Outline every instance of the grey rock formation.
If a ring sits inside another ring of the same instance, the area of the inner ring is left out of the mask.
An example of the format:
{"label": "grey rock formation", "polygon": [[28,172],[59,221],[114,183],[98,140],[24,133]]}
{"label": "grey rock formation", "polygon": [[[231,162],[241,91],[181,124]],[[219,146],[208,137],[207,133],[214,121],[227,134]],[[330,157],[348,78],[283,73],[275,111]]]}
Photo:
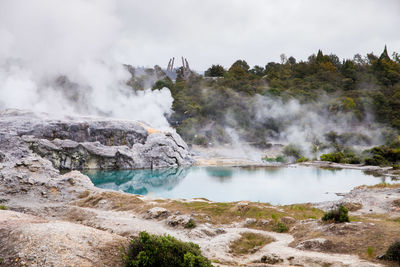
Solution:
{"label": "grey rock formation", "polygon": [[91,169],[132,169],[173,167],[189,165],[193,163],[186,144],[177,133],[154,131],[150,134],[145,125],[137,122],[104,118],[74,117],[69,117],[61,119],[51,119],[41,114],[35,114],[30,112],[17,110],[7,110],[0,113],[0,162],[20,160],[32,154],[37,155],[50,161],[56,169],[72,170]]}

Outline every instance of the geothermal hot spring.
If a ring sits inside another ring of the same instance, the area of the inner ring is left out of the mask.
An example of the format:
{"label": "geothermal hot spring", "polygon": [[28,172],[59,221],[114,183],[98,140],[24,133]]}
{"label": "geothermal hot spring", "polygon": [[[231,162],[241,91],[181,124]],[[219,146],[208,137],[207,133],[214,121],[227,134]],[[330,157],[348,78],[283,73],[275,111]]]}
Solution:
{"label": "geothermal hot spring", "polygon": [[359,170],[345,169],[325,169],[313,167],[296,166],[292,167],[272,167],[254,168],[232,167],[195,167],[154,170],[129,170],[107,171],[87,171],[86,173],[97,187],[115,190],[121,190],[128,193],[175,199],[182,198],[205,198],[213,201],[230,202],[243,200],[265,202],[273,204],[288,204],[327,201],[341,198],[335,193],[344,193],[359,185],[371,185],[383,182],[388,182],[389,178],[379,177],[367,174]]}

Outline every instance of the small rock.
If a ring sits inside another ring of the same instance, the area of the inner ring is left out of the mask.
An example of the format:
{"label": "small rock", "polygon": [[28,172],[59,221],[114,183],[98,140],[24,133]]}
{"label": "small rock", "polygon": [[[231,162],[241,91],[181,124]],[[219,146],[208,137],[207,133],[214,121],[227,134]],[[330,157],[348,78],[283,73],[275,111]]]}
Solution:
{"label": "small rock", "polygon": [[263,263],[271,264],[275,264],[283,262],[283,259],[281,258],[277,255],[273,253],[269,255],[266,255],[262,256],[261,261]]}
{"label": "small rock", "polygon": [[227,233],[225,232],[227,231],[222,228],[217,228],[215,232],[218,234],[222,234]]}
{"label": "small rock", "polygon": [[332,249],[334,245],[333,242],[324,238],[314,238],[316,239],[311,239],[300,242],[296,247],[298,249],[305,250],[320,251],[324,251]]}
{"label": "small rock", "polygon": [[170,213],[167,209],[160,207],[153,207],[147,211],[147,213],[145,217],[148,219],[153,219],[164,218],[168,217]]}
{"label": "small rock", "polygon": [[188,215],[173,215],[168,217],[166,223],[171,226],[175,227],[176,226],[181,226],[186,227],[189,223],[191,219],[192,218]]}
{"label": "small rock", "polygon": [[108,203],[108,201],[104,199],[101,200],[97,203],[100,205],[104,205]]}
{"label": "small rock", "polygon": [[297,222],[297,220],[292,217],[288,216],[285,216],[281,218],[280,221],[286,224],[293,224]]}
{"label": "small rock", "polygon": [[257,219],[253,218],[246,218],[244,224],[244,225],[248,225],[246,226],[253,224],[255,224],[257,221]]}
{"label": "small rock", "polygon": [[264,226],[270,223],[271,223],[272,220],[268,219],[269,220],[265,219],[261,219],[258,223],[259,226]]}
{"label": "small rock", "polygon": [[250,252],[252,254],[256,253],[260,248],[261,250],[261,246],[256,246],[252,248]]}
{"label": "small rock", "polygon": [[236,207],[237,207],[238,211],[244,211],[248,209],[249,207],[248,208],[249,203],[247,202],[239,202]]}

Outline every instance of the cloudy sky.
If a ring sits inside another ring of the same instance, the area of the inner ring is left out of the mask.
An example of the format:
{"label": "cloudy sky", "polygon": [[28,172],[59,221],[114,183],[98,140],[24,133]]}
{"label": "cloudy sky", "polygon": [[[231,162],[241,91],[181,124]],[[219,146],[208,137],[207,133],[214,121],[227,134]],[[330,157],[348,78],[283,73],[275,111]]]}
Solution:
{"label": "cloudy sky", "polygon": [[0,5],[0,57],[5,54],[41,62],[40,66],[57,56],[66,63],[74,64],[76,58],[91,55],[95,56],[107,50],[107,55],[120,62],[143,66],[153,66],[157,64],[166,67],[169,57],[187,57],[192,68],[200,71],[215,63],[229,66],[237,59],[246,59],[250,65],[258,64],[263,66],[270,61],[278,61],[282,53],[300,59],[305,59],[320,48],[326,53],[335,53],[341,58],[350,58],[356,53],[364,54],[371,52],[380,53],[387,43],[390,54],[394,51],[400,52],[400,0],[348,0],[290,0],[273,1],[269,0],[71,0],[66,1],[52,0],[21,1],[17,0],[1,0]]}
{"label": "cloudy sky", "polygon": [[390,53],[394,51],[400,52],[400,0],[375,1],[367,0],[324,0],[286,0],[280,1],[258,0],[170,0],[166,1],[156,0],[136,1],[122,0],[117,2],[117,13],[124,26],[124,39],[120,45],[125,49],[127,59],[140,65],[166,64],[168,57],[185,55],[194,69],[204,69],[214,62],[229,66],[236,59],[243,58],[251,65],[259,64],[263,66],[269,61],[278,61],[281,53],[300,59],[305,59],[320,48],[327,53],[334,53],[343,58],[350,58],[356,53],[365,54],[371,52],[380,53],[386,43]]}

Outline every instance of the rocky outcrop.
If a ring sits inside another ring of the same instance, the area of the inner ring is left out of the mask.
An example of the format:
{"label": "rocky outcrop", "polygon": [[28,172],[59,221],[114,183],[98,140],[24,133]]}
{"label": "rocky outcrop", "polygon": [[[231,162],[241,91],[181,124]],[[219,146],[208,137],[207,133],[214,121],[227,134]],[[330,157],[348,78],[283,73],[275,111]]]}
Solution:
{"label": "rocky outcrop", "polygon": [[179,135],[173,132],[149,131],[145,124],[137,122],[103,118],[75,117],[69,117],[61,119],[50,119],[34,113],[15,110],[7,110],[0,113],[0,163],[9,160],[19,160],[33,153],[50,161],[56,169],[72,170],[91,169],[131,169],[175,167],[193,164],[186,144]]}
{"label": "rocky outcrop", "polygon": [[12,211],[6,211],[0,210],[0,251],[1,259],[0,266],[105,266],[124,266],[120,256],[120,248],[126,246],[129,241],[125,238],[118,235],[81,225],[63,221],[50,221],[39,217]]}

